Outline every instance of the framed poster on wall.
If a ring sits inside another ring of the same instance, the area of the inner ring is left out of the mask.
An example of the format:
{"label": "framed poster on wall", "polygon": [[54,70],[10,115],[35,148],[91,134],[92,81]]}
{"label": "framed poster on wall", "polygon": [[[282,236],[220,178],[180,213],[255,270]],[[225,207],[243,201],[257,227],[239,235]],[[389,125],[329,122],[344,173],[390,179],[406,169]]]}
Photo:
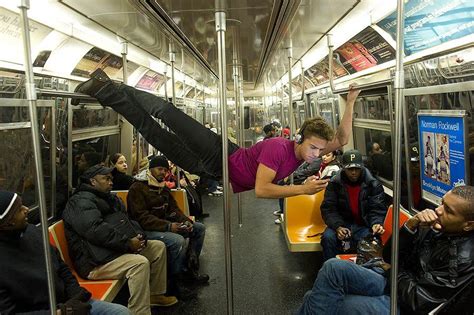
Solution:
{"label": "framed poster on wall", "polygon": [[418,126],[420,149],[420,165],[422,197],[427,200],[435,204],[440,204],[441,199],[444,194],[455,186],[468,184],[469,180],[468,175],[469,173],[467,168],[469,164],[468,158],[466,121],[467,114],[465,110],[451,110],[447,111],[439,110],[420,110],[418,113]]}

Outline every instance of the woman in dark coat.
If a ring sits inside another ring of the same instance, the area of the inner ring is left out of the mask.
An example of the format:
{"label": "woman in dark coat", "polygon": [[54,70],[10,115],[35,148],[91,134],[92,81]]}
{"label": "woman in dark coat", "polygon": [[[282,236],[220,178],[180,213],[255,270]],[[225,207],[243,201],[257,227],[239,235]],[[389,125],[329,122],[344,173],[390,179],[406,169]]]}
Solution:
{"label": "woman in dark coat", "polygon": [[113,190],[128,190],[135,181],[133,177],[126,174],[128,167],[126,159],[124,155],[120,153],[114,153],[110,159],[111,167],[115,167],[112,172],[113,180]]}

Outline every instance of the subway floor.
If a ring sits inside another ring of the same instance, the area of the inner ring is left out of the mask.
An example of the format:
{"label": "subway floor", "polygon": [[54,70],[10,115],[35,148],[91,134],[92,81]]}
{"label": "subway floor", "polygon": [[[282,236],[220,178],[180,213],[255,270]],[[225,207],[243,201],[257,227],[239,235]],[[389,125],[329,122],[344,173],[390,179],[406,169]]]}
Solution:
{"label": "subway floor", "polygon": [[[305,292],[310,289],[316,276],[317,270],[322,266],[322,253],[292,253],[288,251],[284,236],[279,225],[274,224],[274,217],[272,212],[278,208],[278,200],[255,199],[254,191],[243,193],[243,225],[239,228],[237,210],[237,197],[233,194],[232,205],[232,253],[233,287],[233,304],[234,314],[294,314],[301,303]],[[211,215],[202,221],[206,226],[206,237],[201,258],[201,271],[210,275],[209,285],[197,287],[197,297],[166,308],[153,308],[153,314],[226,314],[227,309],[226,296],[226,279],[225,266],[223,216],[223,198],[203,195],[203,210]]]}

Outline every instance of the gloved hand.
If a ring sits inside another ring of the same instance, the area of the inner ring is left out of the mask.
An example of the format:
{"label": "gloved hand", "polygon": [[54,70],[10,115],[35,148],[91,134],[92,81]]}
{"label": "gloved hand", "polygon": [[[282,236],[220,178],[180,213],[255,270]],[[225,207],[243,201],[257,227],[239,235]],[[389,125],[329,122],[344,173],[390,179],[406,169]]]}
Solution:
{"label": "gloved hand", "polygon": [[92,296],[90,292],[82,287],[80,287],[80,290],[72,296],[69,300],[77,300],[83,302],[88,302],[91,298]]}
{"label": "gloved hand", "polygon": [[61,315],[88,315],[90,314],[91,306],[89,303],[71,299],[66,302],[65,303],[60,305],[59,309],[61,310]]}

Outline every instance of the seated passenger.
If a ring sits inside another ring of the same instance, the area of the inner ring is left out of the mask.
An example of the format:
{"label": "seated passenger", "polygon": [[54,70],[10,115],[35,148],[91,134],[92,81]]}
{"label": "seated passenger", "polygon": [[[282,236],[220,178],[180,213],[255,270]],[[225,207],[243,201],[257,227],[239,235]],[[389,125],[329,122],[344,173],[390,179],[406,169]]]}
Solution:
{"label": "seated passenger", "polygon": [[[428,209],[420,212],[407,221],[400,230],[399,251],[398,293],[398,304],[401,314],[426,314],[449,299],[474,278],[474,186],[460,186],[455,188],[444,195],[441,205],[434,210]],[[297,314],[390,314],[390,264],[381,261],[379,272],[365,268],[349,261],[332,259],[325,262],[314,283],[312,290],[306,293],[303,304]],[[472,288],[460,292],[460,300],[464,302],[455,306],[472,313]],[[384,259],[388,262],[392,245],[387,244],[384,249]],[[470,303],[470,307],[466,307],[465,302]],[[460,314],[453,312],[449,314]]]}
{"label": "seated passenger", "polygon": [[[201,252],[205,235],[205,226],[198,222],[193,223],[190,219],[181,212],[164,181],[164,177],[169,170],[168,160],[161,155],[150,160],[147,176],[147,181],[137,181],[130,188],[127,198],[128,208],[131,218],[138,221],[149,239],[159,240],[165,243],[167,248],[169,260],[169,270],[173,280],[179,279],[188,280],[199,283],[207,283],[209,279],[208,275],[197,273],[198,263],[199,256]],[[188,259],[194,259],[196,264],[196,270],[190,270],[186,267],[189,263]],[[185,239],[189,237],[189,243],[188,254],[186,256]]]}
{"label": "seated passenger", "polygon": [[94,280],[105,279],[127,279],[130,293],[128,304],[129,309],[135,314],[150,314],[150,305],[168,306],[177,303],[176,298],[164,296],[166,289],[166,247],[162,242],[153,240],[147,242],[145,234],[138,223],[130,220],[127,215],[125,206],[117,196],[110,193],[112,186],[111,168],[96,165],[88,169],[80,178],[81,183],[69,200],[63,214],[65,226],[65,231],[71,258],[78,273],[81,277]]}
{"label": "seated passenger", "polygon": [[87,151],[75,157],[75,163],[76,167],[74,168],[73,169],[73,179],[72,183],[75,187],[80,183],[79,179],[82,174],[89,168],[95,165],[103,163],[101,154],[98,153],[93,151]]}
{"label": "seated passenger", "polygon": [[[293,184],[301,184],[309,177],[314,175],[321,179],[323,178],[327,179],[332,177],[339,171],[340,167],[339,160],[338,162],[337,157],[339,150],[323,155],[321,159],[317,159],[310,163],[304,162],[293,174]],[[283,214],[283,209],[284,199],[280,197],[279,202],[279,210],[272,212],[276,216],[280,216],[274,221],[276,225],[282,223],[281,214]],[[285,178],[281,184],[289,184],[289,178]]]}
{"label": "seated passenger", "polygon": [[[222,176],[222,137],[214,133],[164,99],[126,85],[113,83],[102,70],[98,69],[91,74],[91,79],[77,86],[76,91],[93,96],[104,106],[108,106],[125,117],[143,136],[148,142],[165,155],[174,163],[190,173],[219,180]],[[359,92],[351,87],[347,99],[345,111],[336,134],[323,118],[317,117],[305,121],[302,126],[302,140],[297,142],[279,137],[260,142],[248,148],[241,148],[230,141],[228,143],[229,173],[229,179],[235,193],[255,189],[256,196],[260,198],[281,198],[303,194],[313,194],[325,188],[328,181],[314,178],[304,185],[294,186],[278,186],[276,182],[291,174],[303,161],[311,162],[322,154],[333,151],[347,143],[351,132],[353,107]],[[153,117],[159,118],[174,134],[164,129]],[[78,104],[78,99],[73,99],[71,104]]]}
{"label": "seated passenger", "polygon": [[322,162],[319,169],[319,178],[332,178],[340,169],[341,168],[338,159],[337,161],[337,157],[338,151],[334,151],[322,156]]}
{"label": "seated passenger", "polygon": [[134,182],[134,178],[126,173],[128,168],[127,161],[124,155],[120,153],[116,153],[111,156],[110,161],[111,167],[113,167],[112,173],[113,179],[113,185],[112,190],[128,190],[129,188]]}
{"label": "seated passenger", "polygon": [[272,138],[276,136],[276,131],[273,125],[272,124],[268,124],[263,127],[264,138],[263,138],[259,141],[267,140]]}
{"label": "seated passenger", "polygon": [[[20,313],[51,314],[48,293],[48,280],[45,261],[43,240],[41,230],[37,227],[28,223],[28,208],[22,204],[22,200],[17,194],[0,190],[0,314],[7,315]],[[68,267],[62,260],[57,252],[51,248],[52,269],[55,287],[57,307],[61,314],[100,314],[121,315],[130,314],[127,308],[121,305],[91,299],[91,293],[80,286]]]}
{"label": "seated passenger", "polygon": [[326,260],[334,257],[348,248],[342,248],[341,244],[350,244],[352,248],[356,248],[358,241],[371,233],[376,234],[380,234],[384,233],[383,224],[387,209],[384,202],[384,191],[380,182],[373,177],[367,169],[363,166],[362,156],[358,150],[349,150],[344,153],[342,158],[343,162],[343,169],[338,172],[331,180],[325,192],[324,199],[321,205],[321,211],[322,217],[327,226],[321,238],[324,260]]}

